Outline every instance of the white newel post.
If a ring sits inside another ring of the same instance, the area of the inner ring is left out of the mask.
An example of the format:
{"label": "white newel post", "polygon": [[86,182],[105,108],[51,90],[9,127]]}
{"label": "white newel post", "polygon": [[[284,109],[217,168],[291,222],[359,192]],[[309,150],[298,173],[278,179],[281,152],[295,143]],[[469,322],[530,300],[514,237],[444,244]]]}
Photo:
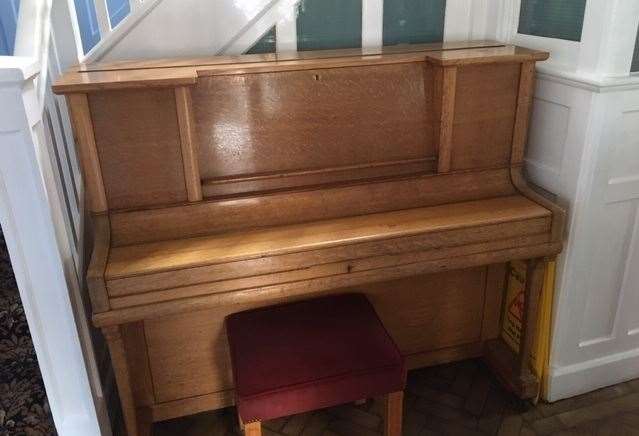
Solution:
{"label": "white newel post", "polygon": [[46,149],[41,109],[35,85],[39,70],[37,61],[32,58],[0,57],[0,184],[0,220],[7,244],[57,431],[62,436],[89,436],[101,434],[75,320],[68,285],[70,271],[65,270],[52,213],[51,200],[39,162],[50,159]]}

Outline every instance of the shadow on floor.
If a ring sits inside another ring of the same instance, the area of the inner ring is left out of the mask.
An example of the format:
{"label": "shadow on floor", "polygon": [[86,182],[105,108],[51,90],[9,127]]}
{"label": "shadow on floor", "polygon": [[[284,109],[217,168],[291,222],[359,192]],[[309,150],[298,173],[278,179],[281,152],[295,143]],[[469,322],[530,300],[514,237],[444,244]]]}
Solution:
{"label": "shadow on floor", "polygon": [[[540,404],[522,411],[522,405],[502,389],[479,361],[469,360],[410,372],[406,394],[404,412],[404,436],[467,435],[591,435],[604,436],[639,435],[639,379],[552,404]],[[264,423],[264,436],[355,436],[382,435],[381,401],[369,401],[362,406],[346,405],[271,421]],[[234,408],[157,423],[153,436],[222,436],[239,435]]]}

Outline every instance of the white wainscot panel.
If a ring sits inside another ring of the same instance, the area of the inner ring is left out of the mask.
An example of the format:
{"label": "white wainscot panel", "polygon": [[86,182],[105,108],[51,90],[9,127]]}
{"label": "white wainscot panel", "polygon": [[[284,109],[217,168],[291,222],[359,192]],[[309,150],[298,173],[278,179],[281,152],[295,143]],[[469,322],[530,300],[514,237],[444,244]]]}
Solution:
{"label": "white wainscot panel", "polygon": [[534,100],[526,159],[528,173],[535,183],[552,192],[559,192],[561,168],[566,140],[570,115],[570,107],[560,103],[536,97]]}
{"label": "white wainscot panel", "polygon": [[625,201],[639,198],[639,107],[635,108],[625,108],[621,115],[615,137],[610,162],[607,195],[608,202],[621,201]]}
{"label": "white wainscot panel", "polygon": [[634,230],[629,245],[629,254],[626,265],[626,269],[622,287],[621,307],[628,309],[619,312],[621,316],[619,330],[620,335],[624,334],[628,336],[627,340],[635,347],[639,347],[639,209],[635,213]]}
{"label": "white wainscot panel", "polygon": [[[636,206],[631,202],[622,202],[607,204],[595,201],[589,212],[587,229],[582,234],[581,250],[587,253],[577,276],[578,285],[586,299],[586,306],[583,314],[579,345],[585,354],[594,356],[605,351],[607,342],[615,342],[615,326],[618,316],[622,286],[628,269],[634,267],[628,263],[634,229]],[[584,348],[591,348],[587,352]]]}

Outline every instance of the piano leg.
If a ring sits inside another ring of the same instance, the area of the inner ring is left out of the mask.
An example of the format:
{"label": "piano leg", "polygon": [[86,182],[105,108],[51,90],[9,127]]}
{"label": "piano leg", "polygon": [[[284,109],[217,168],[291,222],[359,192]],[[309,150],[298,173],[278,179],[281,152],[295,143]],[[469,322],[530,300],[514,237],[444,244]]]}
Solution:
{"label": "piano leg", "polygon": [[106,339],[108,346],[117,385],[127,436],[147,436],[151,435],[152,422],[151,421],[150,411],[147,410],[138,416],[132,391],[130,373],[127,361],[126,351],[120,326],[109,326],[101,328]]}
{"label": "piano leg", "polygon": [[521,399],[526,399],[536,397],[539,391],[539,380],[532,372],[530,365],[530,355],[536,334],[536,329],[539,310],[539,303],[542,290],[545,268],[548,261],[544,258],[535,258],[527,261],[526,283],[524,290],[524,308],[519,353],[514,353],[500,337],[486,342],[484,354],[485,360],[500,381],[510,390]]}

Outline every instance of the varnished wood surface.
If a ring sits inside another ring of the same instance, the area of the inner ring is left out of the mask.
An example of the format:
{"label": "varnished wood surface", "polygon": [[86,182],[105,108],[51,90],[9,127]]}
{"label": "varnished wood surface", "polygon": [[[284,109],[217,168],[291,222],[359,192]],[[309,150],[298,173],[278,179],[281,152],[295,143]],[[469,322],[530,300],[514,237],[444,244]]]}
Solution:
{"label": "varnished wood surface", "polygon": [[290,224],[374,213],[511,195],[517,193],[511,184],[509,168],[485,169],[485,171],[374,180],[365,183],[322,186],[309,190],[280,191],[266,195],[235,197],[186,205],[111,213],[112,246],[116,246],[183,238],[237,230]]}
{"label": "varnished wood surface", "polygon": [[384,430],[384,436],[402,436],[403,408],[403,401],[404,393],[400,391],[386,395]]}
{"label": "varnished wood surface", "polygon": [[532,108],[534,88],[535,72],[535,62],[528,61],[521,64],[519,83],[519,90],[517,100],[516,118],[517,122],[515,123],[512,143],[511,164],[519,164],[523,163],[526,142],[528,134],[528,126]]}
{"label": "varnished wood surface", "polygon": [[202,185],[200,173],[200,164],[198,159],[199,149],[199,142],[196,130],[191,94],[191,89],[188,87],[176,87],[175,92],[176,106],[179,128],[183,169],[188,201],[193,202],[202,201]]}
{"label": "varnished wood surface", "polygon": [[[118,309],[174,300],[205,295],[262,289],[267,286],[279,286],[284,288],[293,283],[299,288],[321,279],[335,287],[370,282],[387,277],[393,277],[393,273],[400,267],[408,267],[417,263],[425,263],[425,268],[434,268],[438,262],[445,262],[447,258],[480,254],[488,254],[509,249],[522,249],[531,248],[531,253],[535,252],[534,247],[546,246],[545,254],[550,255],[556,252],[554,246],[550,245],[546,233],[527,237],[500,239],[490,242],[470,244],[459,247],[447,247],[442,249],[374,256],[315,264],[308,263],[298,269],[288,269],[286,264],[276,265],[283,271],[269,272],[258,275],[202,282],[189,285],[182,283],[178,287],[172,288],[164,287],[154,292],[132,292],[126,295],[119,296],[111,291],[110,305],[112,309]],[[237,271],[242,267],[235,263],[220,265],[226,275]],[[155,276],[150,276],[143,286],[148,289],[160,282]],[[378,251],[382,252],[387,245],[381,243]],[[205,280],[215,279],[215,276],[208,275]],[[442,270],[446,267],[439,265]]]}
{"label": "varnished wood surface", "polygon": [[187,201],[187,197],[174,92],[169,89],[146,89],[142,90],[112,91],[90,94],[89,99],[95,135],[109,209],[124,209],[134,207],[141,207]]}
{"label": "varnished wood surface", "polygon": [[110,248],[110,227],[108,217],[104,214],[92,216],[92,224],[94,237],[92,251],[88,268],[86,274],[87,285],[93,311],[97,313],[107,311],[109,308],[108,296],[105,281],[105,274],[108,256]]}
{"label": "varnished wood surface", "polygon": [[[455,272],[419,276],[357,288],[367,295],[388,330],[404,354],[411,355],[476,342],[481,337],[484,300],[486,293],[496,292],[485,288],[486,267],[479,267]],[[225,329],[222,321],[229,313],[291,300],[287,295],[280,295],[271,299],[255,302],[224,306],[205,311],[159,318],[145,322],[146,334],[155,390],[159,402],[172,401],[192,395],[204,395],[233,388]],[[324,290],[323,294],[341,292],[338,290]],[[415,321],[409,324],[404,321],[408,318]],[[423,331],[430,331],[430,335],[424,335]]]}
{"label": "varnished wood surface", "polygon": [[507,64],[484,64],[467,66],[459,69],[457,76],[457,90],[455,94],[455,111],[451,142],[451,168],[457,170],[498,166],[508,166],[510,159],[518,91],[518,82],[520,74],[520,65],[516,63]]}
{"label": "varnished wood surface", "polygon": [[[534,84],[534,63],[547,57],[548,53],[487,42],[467,42],[385,48],[380,52],[360,49],[306,53],[127,62],[76,68],[60,79],[55,91],[68,94],[92,212],[101,214],[89,278],[95,325],[106,328],[130,434],[147,434],[150,422],[232,404],[232,387],[223,319],[235,311],[357,288],[367,293],[412,368],[484,354],[504,383],[523,397],[535,392],[538,382],[527,369],[525,348],[520,356],[499,346],[499,320],[507,261],[544,259],[561,251],[565,211],[527,185],[522,166]],[[537,306],[528,306],[525,338],[532,338]],[[538,292],[540,272],[535,268],[527,292],[534,296]]]}
{"label": "varnished wood surface", "polygon": [[477,40],[473,41],[455,41],[415,44],[401,44],[393,46],[384,46],[380,48],[358,48],[304,51],[298,52],[294,51],[279,53],[216,56],[188,58],[137,60],[127,60],[81,64],[72,71],[108,71],[142,69],[193,66],[191,65],[202,66],[228,64],[282,61],[287,60],[322,59],[334,57],[357,56],[366,56],[384,54],[396,54],[427,51],[453,50],[477,47],[501,47],[504,43],[488,40]]}
{"label": "varnished wood surface", "polygon": [[457,68],[453,67],[446,67],[435,69],[435,80],[434,84],[436,116],[437,122],[435,128],[438,157],[438,164],[437,171],[440,173],[448,173],[451,169],[452,145],[455,111],[455,97],[457,85]]}
{"label": "varnished wood surface", "polygon": [[423,79],[429,70],[416,63],[379,66],[368,71],[364,79],[358,67],[259,74],[239,78],[231,76],[201,78],[193,89],[194,107],[199,135],[201,139],[200,162],[202,178],[221,180],[231,177],[238,179],[276,172],[280,175],[296,171],[325,170],[350,166],[435,158],[432,134],[432,121],[430,113],[432,81]]}
{"label": "varnished wood surface", "polygon": [[94,132],[93,120],[91,116],[90,108],[88,98],[86,94],[70,94],[67,98],[74,133],[74,137],[79,144],[78,150],[79,158],[81,163],[82,173],[87,188],[88,206],[89,210],[94,213],[99,213],[106,212],[108,208],[103,179]]}
{"label": "varnished wood surface", "polygon": [[509,45],[504,45],[506,46],[478,48],[471,50],[438,51],[428,54],[427,58],[429,62],[436,64],[448,66],[451,65],[468,65],[479,64],[502,63],[514,63],[530,61],[544,61],[550,56],[547,52]]}
{"label": "varnished wood surface", "polygon": [[[273,256],[151,273],[130,275],[122,278],[112,278],[107,281],[108,294],[114,298],[156,290],[164,292],[152,294],[156,297],[166,299],[171,293],[168,289],[179,288],[174,294],[184,297],[190,294],[218,292],[257,283],[265,284],[303,276],[310,277],[314,272],[345,271],[355,272],[360,268],[392,264],[403,259],[411,261],[440,258],[497,249],[511,248],[528,244],[536,245],[550,241],[548,233],[550,218],[533,219],[437,232],[431,232],[418,235],[335,246],[317,250],[296,252]],[[186,287],[203,283],[208,285],[194,288]],[[253,276],[263,276],[259,279],[241,280]],[[377,257],[361,262],[356,260]],[[324,265],[321,269],[312,267]]]}
{"label": "varnished wood surface", "polygon": [[305,251],[352,243],[364,242],[382,238],[394,238],[466,227],[475,227],[512,221],[546,217],[550,215],[548,210],[521,196],[511,196],[499,198],[392,212],[351,217],[248,232],[228,233],[206,237],[151,243],[136,246],[116,247],[111,250],[106,276],[110,279],[137,274],[143,274],[258,257],[278,255],[298,251]]}
{"label": "varnished wood surface", "polygon": [[336,51],[330,55],[294,55],[277,58],[245,58],[244,62],[213,61],[189,60],[166,60],[149,64],[128,64],[120,64],[117,68],[109,69],[104,67],[96,71],[72,71],[65,74],[52,86],[55,93],[83,92],[110,89],[134,88],[156,86],[177,86],[197,83],[197,78],[208,75],[257,73],[271,71],[291,71],[318,68],[337,68],[361,65],[378,65],[401,62],[427,62],[439,65],[467,65],[479,63],[516,62],[544,60],[548,57],[548,53],[512,46],[494,46],[492,42],[483,47],[479,44],[458,43],[453,49],[429,47],[421,49],[408,47],[404,50],[374,52],[367,54],[360,51]]}
{"label": "varnished wood surface", "polygon": [[179,313],[188,313],[220,306],[239,304],[248,301],[259,301],[283,294],[293,297],[303,295],[309,297],[322,290],[339,288],[401,278],[410,276],[504,262],[513,260],[556,255],[561,251],[562,244],[545,242],[537,244],[526,244],[520,247],[497,247],[488,251],[482,250],[475,252],[460,254],[450,257],[420,260],[413,262],[396,264],[391,267],[351,272],[347,269],[339,274],[271,285],[245,288],[231,292],[211,293],[169,301],[111,310],[107,312],[94,314],[93,321],[96,326],[102,326],[125,323]]}

